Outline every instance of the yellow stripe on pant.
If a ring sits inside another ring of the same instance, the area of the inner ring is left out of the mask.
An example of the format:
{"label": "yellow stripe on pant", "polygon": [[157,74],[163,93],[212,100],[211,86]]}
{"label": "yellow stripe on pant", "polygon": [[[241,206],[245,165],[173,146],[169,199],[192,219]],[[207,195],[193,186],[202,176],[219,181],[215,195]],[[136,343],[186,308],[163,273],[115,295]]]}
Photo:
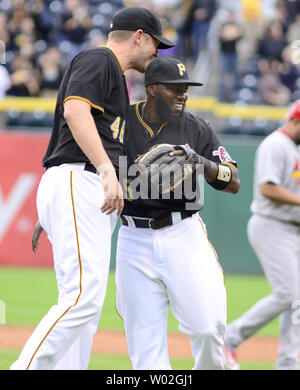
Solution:
{"label": "yellow stripe on pant", "polygon": [[79,293],[77,298],[74,304],[67,308],[65,312],[56,320],[43,339],[37,348],[32,357],[27,367],[26,366],[26,370],[30,370],[29,369],[35,356],[42,345],[55,326],[66,314],[72,308],[76,306],[79,300],[82,293],[82,266],[80,250],[78,231],[77,224],[75,206],[73,190],[73,173],[71,170],[70,175],[70,191],[71,195],[72,207],[74,222],[75,232],[77,245],[78,259],[80,273],[79,288]]}

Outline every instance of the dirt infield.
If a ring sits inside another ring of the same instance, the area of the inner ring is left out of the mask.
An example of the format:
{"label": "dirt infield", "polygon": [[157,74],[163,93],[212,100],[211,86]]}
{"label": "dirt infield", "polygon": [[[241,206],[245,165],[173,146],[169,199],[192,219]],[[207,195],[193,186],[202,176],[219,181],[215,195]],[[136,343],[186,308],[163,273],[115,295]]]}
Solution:
{"label": "dirt infield", "polygon": [[[247,361],[275,361],[278,347],[278,339],[269,337],[268,338],[256,336],[246,341],[239,347],[238,351],[239,359]],[[97,332],[94,339],[93,348],[92,352],[100,354],[112,354],[127,355],[127,347],[125,335],[123,332],[111,331],[106,331],[102,330]],[[0,331],[0,349],[21,349],[33,330],[33,328],[29,328],[1,326]],[[180,334],[169,334],[168,337],[169,352],[171,357],[192,357],[189,340],[187,336]]]}

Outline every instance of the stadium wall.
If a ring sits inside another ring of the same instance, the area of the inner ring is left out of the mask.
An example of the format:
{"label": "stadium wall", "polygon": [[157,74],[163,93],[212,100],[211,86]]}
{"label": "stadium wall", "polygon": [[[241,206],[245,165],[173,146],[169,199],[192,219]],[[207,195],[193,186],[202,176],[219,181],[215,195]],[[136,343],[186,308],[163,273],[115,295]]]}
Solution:
{"label": "stadium wall", "polygon": [[[35,202],[37,188],[40,178],[44,171],[41,162],[49,140],[49,134],[10,132],[2,131],[0,135],[0,265],[48,267],[53,265],[51,245],[43,233],[38,250],[34,256],[31,249],[31,234],[37,218],[36,206]],[[248,220],[251,214],[250,210],[253,188],[253,164],[255,151],[262,138],[238,136],[234,138],[228,136],[223,138],[224,145],[232,156],[238,163],[241,182],[241,188],[239,193],[235,195],[217,192],[205,184],[204,207],[200,214],[206,224],[210,241],[215,248],[224,271],[230,273],[243,273],[260,274],[262,270],[247,240],[246,229]],[[113,236],[111,268],[115,267],[115,259],[118,225]]]}

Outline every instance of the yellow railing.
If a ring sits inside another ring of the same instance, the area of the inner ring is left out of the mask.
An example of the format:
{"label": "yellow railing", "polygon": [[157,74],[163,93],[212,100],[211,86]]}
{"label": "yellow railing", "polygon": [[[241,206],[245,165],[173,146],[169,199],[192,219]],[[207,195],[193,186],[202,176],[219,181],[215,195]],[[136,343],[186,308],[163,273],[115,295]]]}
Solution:
{"label": "yellow railing", "polygon": [[191,109],[196,110],[209,111],[217,117],[222,118],[239,117],[247,120],[251,120],[259,118],[263,118],[267,120],[282,120],[287,111],[287,107],[277,107],[273,106],[232,104],[220,103],[216,98],[210,97],[205,97],[201,98],[190,98],[187,103],[187,107]]}
{"label": "yellow railing", "polygon": [[[203,111],[209,111],[215,116],[220,118],[239,117],[248,120],[260,118],[263,118],[267,120],[279,120],[283,119],[288,107],[278,107],[254,105],[241,105],[220,103],[215,97],[190,97],[187,103],[187,108],[189,109]],[[39,110],[49,113],[53,113],[54,112],[56,100],[52,98],[35,98],[31,97],[27,98],[9,97],[4,97],[0,102],[0,111],[19,110],[17,111],[27,112]]]}
{"label": "yellow railing", "polygon": [[50,113],[54,112],[56,100],[52,98],[48,98],[28,97],[24,98],[24,97],[20,98],[16,97],[6,97],[0,100],[0,111],[19,110],[17,111],[27,112],[39,110]]}

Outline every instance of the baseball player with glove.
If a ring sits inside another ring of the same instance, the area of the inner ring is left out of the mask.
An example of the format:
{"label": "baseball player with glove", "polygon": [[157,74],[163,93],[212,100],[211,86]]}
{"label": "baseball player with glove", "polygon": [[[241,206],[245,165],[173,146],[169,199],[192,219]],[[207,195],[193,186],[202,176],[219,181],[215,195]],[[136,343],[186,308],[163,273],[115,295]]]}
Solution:
{"label": "baseball player with glove", "polygon": [[66,355],[68,350],[83,334],[87,335],[78,362],[73,368],[87,368],[92,344],[92,332],[86,329],[96,330],[105,295],[110,258],[111,236],[116,220],[116,215],[121,213],[124,203],[122,189],[118,181],[119,157],[123,152],[125,120],[129,103],[127,88],[124,73],[127,69],[134,69],[143,73],[148,63],[158,55],[158,48],[165,49],[175,45],[163,37],[160,21],[156,15],[147,9],[139,7],[128,7],[114,14],[106,47],[100,47],[84,50],[73,59],[66,71],[59,90],[56,107],[53,131],[48,148],[43,160],[43,165],[47,169],[40,182],[37,195],[37,207],[40,224],[46,232],[53,248],[54,262],[59,292],[58,303],[52,307],[39,324],[27,342],[17,361],[12,365],[11,369],[54,369]]}
{"label": "baseball player with glove", "polygon": [[255,160],[254,191],[254,197],[251,207],[252,215],[248,223],[248,238],[261,264],[272,290],[272,294],[259,301],[243,315],[228,325],[225,336],[225,364],[228,369],[239,369],[236,350],[238,346],[280,314],[279,346],[276,369],[281,370],[299,370],[300,332],[299,308],[300,304],[300,157],[299,149],[300,141],[300,99],[291,106],[288,112],[283,126],[266,137],[257,149]]}
{"label": "baseball player with glove", "polygon": [[[167,338],[167,320],[169,305],[179,324],[179,329],[190,338],[196,369],[223,369],[223,339],[226,322],[226,294],[222,271],[215,251],[208,239],[206,228],[198,213],[203,205],[197,204],[198,196],[193,199],[195,208],[187,208],[188,196],[182,188],[182,196],[178,198],[178,190],[192,175],[194,185],[196,180],[196,166],[202,167],[206,181],[217,190],[233,193],[239,191],[239,180],[236,165],[206,121],[184,110],[189,85],[202,85],[189,80],[185,65],[179,60],[168,57],[151,60],[145,72],[145,81],[147,100],[130,106],[127,125],[126,144],[128,163],[127,196],[121,218],[122,222],[118,237],[116,267],[117,309],[124,321],[129,354],[133,369],[171,369],[168,353]],[[145,190],[142,197],[142,186],[146,183],[155,188]],[[171,165],[173,174],[168,179],[166,171]],[[147,196],[152,190],[157,191],[158,197]],[[136,174],[129,174],[137,165]],[[139,180],[140,186],[135,185]]]}

